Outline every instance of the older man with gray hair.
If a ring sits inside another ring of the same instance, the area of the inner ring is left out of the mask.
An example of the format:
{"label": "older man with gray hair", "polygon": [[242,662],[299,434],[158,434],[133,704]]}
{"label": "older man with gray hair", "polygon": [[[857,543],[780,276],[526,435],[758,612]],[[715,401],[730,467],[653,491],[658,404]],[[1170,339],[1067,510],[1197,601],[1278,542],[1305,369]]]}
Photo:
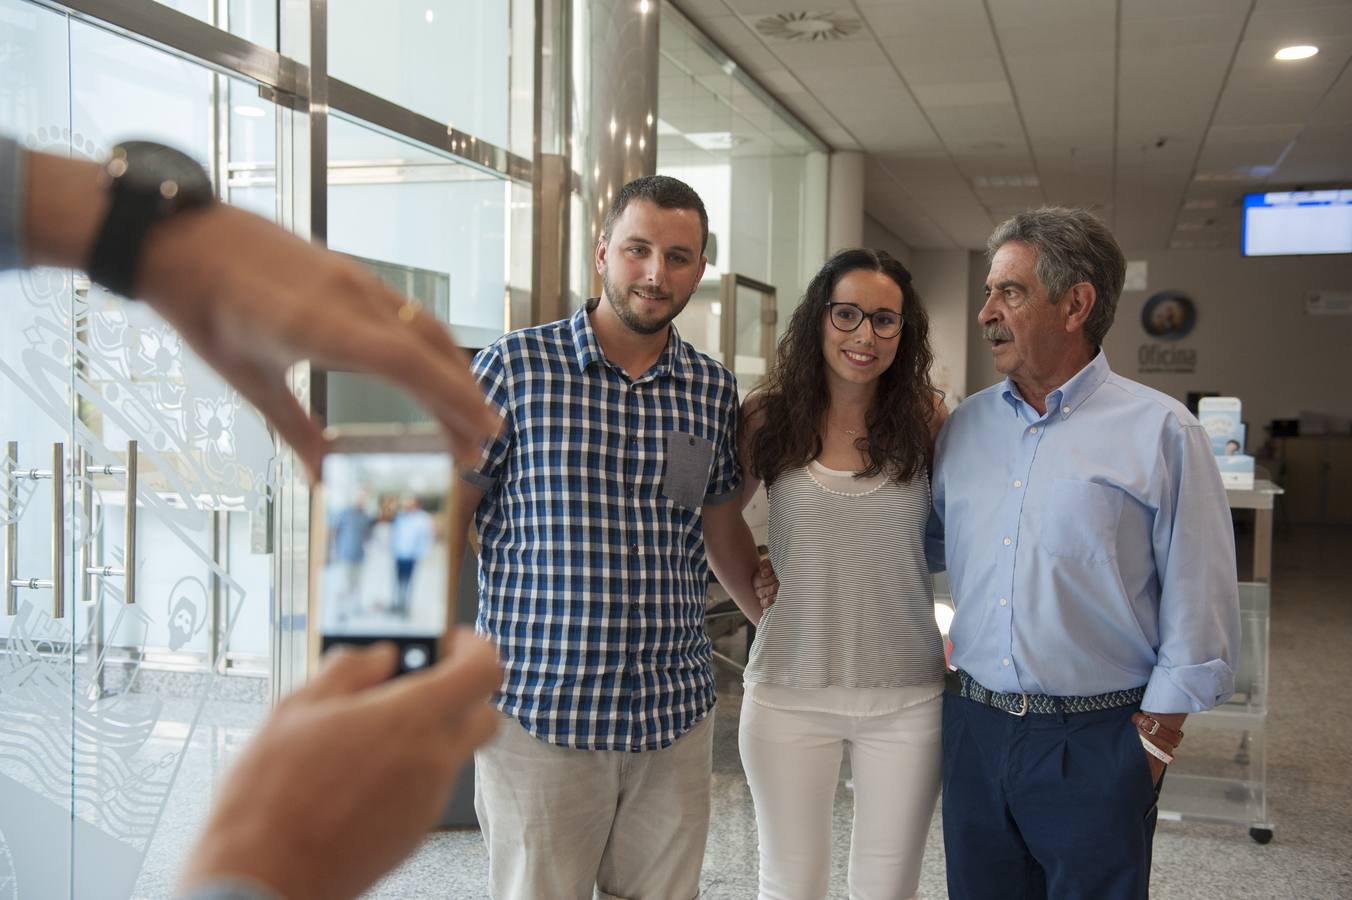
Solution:
{"label": "older man with gray hair", "polygon": [[1019,214],[998,227],[988,242],[990,265],[979,322],[1004,381],[972,396],[954,412],[937,441],[929,549],[931,567],[948,570],[956,611],[950,633],[956,678],[944,704],[943,818],[950,895],[956,898],[1146,898],[1159,787],[1180,741],[1185,714],[1214,707],[1232,694],[1239,629],[1234,544],[1227,503],[1207,435],[1180,402],[1112,372],[1101,346],[1111,325],[1126,271],[1123,254],[1105,226],[1084,209],[1044,208]]}

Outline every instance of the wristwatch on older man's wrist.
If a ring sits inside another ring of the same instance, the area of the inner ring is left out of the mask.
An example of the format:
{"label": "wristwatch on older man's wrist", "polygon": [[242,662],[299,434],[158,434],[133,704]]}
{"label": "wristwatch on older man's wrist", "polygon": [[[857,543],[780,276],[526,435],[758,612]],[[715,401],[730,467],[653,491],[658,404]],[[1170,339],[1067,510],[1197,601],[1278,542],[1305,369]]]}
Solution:
{"label": "wristwatch on older man's wrist", "polygon": [[93,243],[86,269],[92,279],[107,288],[128,297],[135,297],[137,277],[146,238],[154,225],[186,210],[201,208],[215,202],[211,181],[201,166],[186,154],[161,144],[143,141],[129,141],[116,146],[104,167],[110,199],[108,212]]}

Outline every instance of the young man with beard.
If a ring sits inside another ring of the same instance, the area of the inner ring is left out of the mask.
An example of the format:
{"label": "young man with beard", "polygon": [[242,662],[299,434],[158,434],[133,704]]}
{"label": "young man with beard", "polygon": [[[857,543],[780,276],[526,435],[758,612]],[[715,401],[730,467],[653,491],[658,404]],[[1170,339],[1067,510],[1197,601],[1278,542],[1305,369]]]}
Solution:
{"label": "young man with beard", "polygon": [[460,560],[471,518],[480,540],[478,630],[497,643],[506,675],[496,702],[503,715],[499,737],[477,755],[476,807],[489,853],[491,894],[497,899],[695,898],[707,834],[715,693],[703,620],[709,567],[754,623],[773,588],[741,513],[737,444],[738,396],[731,373],[681,340],[671,323],[697,288],[706,264],[707,215],[698,194],[677,179],[651,175],[626,184],[614,199],[594,254],[605,292],[565,320],[510,333],[477,355],[472,370],[505,417],[503,430],[475,467],[463,473],[453,501],[450,558]]}

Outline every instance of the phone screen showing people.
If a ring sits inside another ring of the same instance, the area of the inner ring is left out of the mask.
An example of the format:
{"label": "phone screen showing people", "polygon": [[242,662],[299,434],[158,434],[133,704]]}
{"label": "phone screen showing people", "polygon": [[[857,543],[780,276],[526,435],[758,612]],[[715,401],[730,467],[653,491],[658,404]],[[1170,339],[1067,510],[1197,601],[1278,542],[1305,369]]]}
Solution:
{"label": "phone screen showing people", "polygon": [[365,644],[389,639],[400,646],[400,672],[420,669],[435,661],[437,641],[447,627],[448,579],[445,516],[452,469],[450,456],[444,453],[330,453],[325,460],[322,479],[323,559],[320,567],[319,611],[322,652],[337,644]]}

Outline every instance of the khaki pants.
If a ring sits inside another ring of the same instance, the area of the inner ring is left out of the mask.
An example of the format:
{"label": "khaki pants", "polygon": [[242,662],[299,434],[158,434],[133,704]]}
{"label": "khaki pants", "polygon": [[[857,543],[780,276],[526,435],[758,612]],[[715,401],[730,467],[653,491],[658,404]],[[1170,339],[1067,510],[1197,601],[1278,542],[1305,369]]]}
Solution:
{"label": "khaki pants", "polygon": [[534,738],[513,718],[504,715],[496,738],[476,753],[475,805],[489,854],[491,898],[499,900],[677,900],[696,898],[709,823],[713,722],[712,712],[666,749],[638,752],[580,750],[561,747]]}

